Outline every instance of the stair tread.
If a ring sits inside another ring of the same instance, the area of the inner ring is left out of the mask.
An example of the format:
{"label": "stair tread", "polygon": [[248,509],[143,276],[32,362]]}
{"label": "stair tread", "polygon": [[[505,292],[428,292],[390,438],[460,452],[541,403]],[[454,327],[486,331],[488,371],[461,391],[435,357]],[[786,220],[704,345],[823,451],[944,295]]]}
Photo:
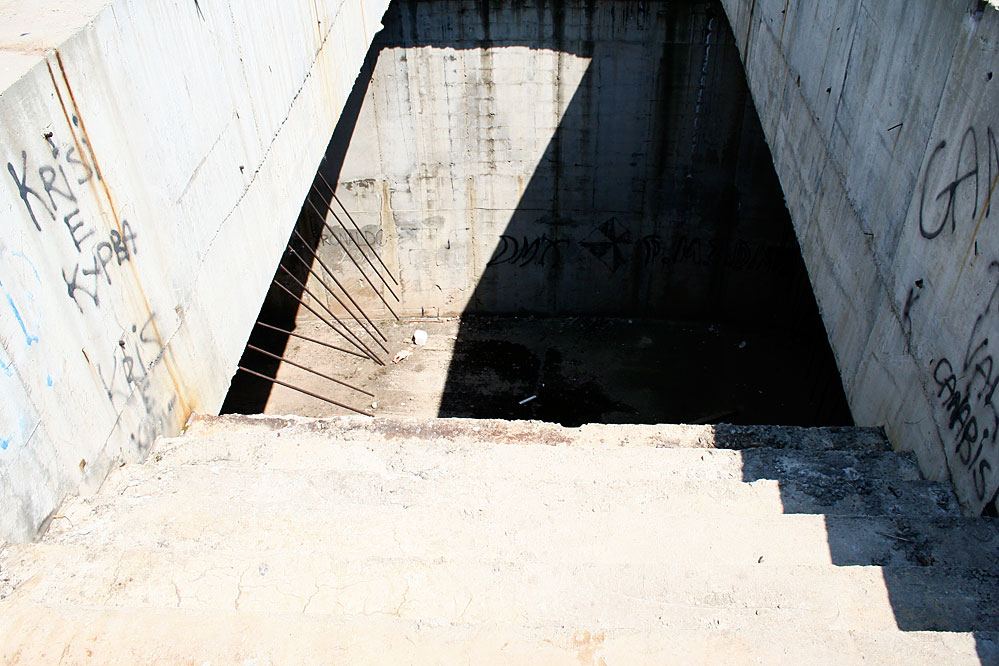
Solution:
{"label": "stair tread", "polygon": [[[780,491],[772,482],[694,484],[733,494],[708,511],[717,496],[698,494],[692,502],[686,485],[660,487],[620,502],[616,490],[581,487],[576,494],[564,485],[536,486],[529,491],[515,485],[473,483],[443,492],[441,487],[407,479],[403,485],[353,488],[340,484],[336,478],[307,477],[285,478],[283,482],[227,484],[228,476],[207,472],[207,481],[217,480],[214,495],[207,486],[199,493],[159,493],[148,487],[135,488],[139,496],[103,496],[67,501],[44,538],[46,543],[85,543],[97,546],[114,546],[170,544],[172,548],[198,549],[202,547],[264,548],[319,543],[325,548],[352,548],[361,553],[397,552],[400,542],[413,553],[462,552],[470,549],[549,556],[578,543],[594,561],[654,560],[665,555],[681,560],[714,557],[719,561],[740,561],[766,554],[775,561],[848,564],[946,563],[980,567],[992,562],[999,547],[999,528],[994,521],[950,516],[922,519],[899,515],[886,516],[779,513]],[[746,488],[765,498],[764,512],[725,511],[726,506],[750,500]]]}
{"label": "stair tread", "polygon": [[921,476],[914,458],[906,453],[878,451],[820,450],[815,451],[762,447],[741,450],[604,446],[578,447],[557,447],[528,441],[514,447],[492,442],[406,439],[390,441],[372,437],[344,442],[315,433],[274,435],[270,437],[235,434],[166,440],[157,445],[147,463],[109,474],[109,484],[122,475],[131,478],[167,465],[223,462],[242,462],[252,466],[291,469],[370,471],[385,473],[423,473],[436,470],[440,474],[556,479],[581,478],[596,480],[624,478],[658,480],[668,477],[724,478],[746,480],[765,478],[814,478],[821,476],[857,480],[869,473],[879,478],[919,480]]}
{"label": "stair tread", "polygon": [[603,510],[614,506],[635,505],[669,514],[686,513],[757,515],[816,513],[843,515],[906,515],[915,519],[961,515],[949,486],[921,480],[790,480],[762,479],[746,481],[725,478],[716,480],[678,477],[655,480],[607,479],[603,480],[571,479],[566,481],[526,479],[507,476],[497,478],[443,476],[437,473],[415,473],[327,470],[319,471],[248,467],[221,461],[213,464],[175,466],[147,471],[144,477],[120,475],[95,496],[68,501],[61,513],[76,512],[73,521],[85,515],[78,512],[86,508],[112,508],[116,502],[131,506],[138,500],[182,495],[196,501],[215,497],[266,505],[283,503],[286,496],[307,498],[324,504],[339,501],[376,505],[395,502],[410,505],[446,504],[479,507],[499,497],[528,494],[534,503],[545,505],[571,503],[589,509]]}
{"label": "stair tread", "polygon": [[424,419],[408,417],[375,417],[345,416],[318,418],[292,416],[234,415],[213,416],[197,415],[190,420],[186,434],[192,436],[232,432],[263,433],[281,431],[291,434],[320,433],[329,438],[341,440],[377,438],[385,441],[406,440],[468,442],[488,442],[508,444],[534,443],[578,446],[603,445],[697,448],[750,448],[762,446],[815,450],[833,449],[873,451],[889,449],[881,428],[856,427],[743,426],[726,424],[710,425],[666,424],[645,425],[625,424],[588,424],[575,428],[545,422],[490,419],[450,418]]}
{"label": "stair tread", "polygon": [[87,546],[34,546],[30,566],[37,567],[8,600],[46,605],[218,609],[347,615],[384,614],[446,622],[498,622],[550,625],[558,623],[648,629],[664,625],[691,630],[719,620],[731,627],[746,622],[779,625],[787,621],[822,629],[886,629],[959,631],[999,629],[999,572],[949,567],[887,567],[775,565],[765,561],[739,565],[677,564],[668,561],[604,565],[561,559],[453,559],[447,556],[340,559],[336,552],[304,553],[300,549],[266,552],[237,552],[208,548],[197,555],[173,553],[168,549],[95,550]]}
{"label": "stair tread", "polygon": [[690,663],[731,664],[761,663],[780,664],[938,663],[957,664],[995,663],[988,659],[999,654],[994,632],[959,633],[859,630],[815,630],[790,625],[777,629],[714,627],[687,630],[663,626],[645,631],[565,624],[548,627],[528,627],[498,623],[482,625],[439,623],[382,616],[335,617],[294,613],[128,609],[67,609],[22,605],[6,609],[0,629],[0,662],[72,665],[100,663],[147,664],[177,663],[212,664],[316,663],[316,654],[340,663],[363,664],[407,663],[418,666],[446,663],[539,663],[572,666],[582,663],[635,664]]}

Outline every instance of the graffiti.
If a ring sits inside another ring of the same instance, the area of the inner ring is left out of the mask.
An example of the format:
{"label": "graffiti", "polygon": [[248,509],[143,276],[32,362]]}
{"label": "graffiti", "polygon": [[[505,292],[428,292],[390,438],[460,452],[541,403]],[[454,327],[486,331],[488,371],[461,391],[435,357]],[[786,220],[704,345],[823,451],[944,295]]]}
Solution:
{"label": "graffiti", "polygon": [[674,236],[668,244],[658,233],[641,237],[636,247],[636,251],[645,267],[650,268],[659,264],[667,266],[682,265],[709,266],[721,261],[726,268],[733,270],[780,274],[785,274],[791,270],[793,255],[793,249],[783,245],[753,244],[741,239],[721,249],[717,239],[693,237],[681,234]]}
{"label": "graffiti", "polygon": [[97,375],[108,400],[115,411],[120,413],[134,394],[141,400],[142,411],[150,418],[143,419],[136,432],[132,433],[131,440],[142,448],[148,447],[163,430],[163,424],[176,405],[176,396],[172,396],[164,406],[154,393],[151,377],[152,370],[163,357],[163,350],[155,328],[155,317],[151,315],[140,325],[134,324],[121,336],[112,352],[110,362],[96,363]]}
{"label": "graffiti", "polygon": [[961,360],[956,363],[946,357],[939,359],[934,366],[933,377],[938,389],[936,396],[945,414],[945,421],[953,436],[948,453],[954,455],[966,473],[970,473],[978,501],[985,501],[993,483],[993,469],[991,461],[996,459],[999,431],[999,407],[994,400],[996,390],[999,385],[999,372],[994,357],[989,351],[988,329],[999,322],[999,261],[993,261],[988,268],[995,283],[990,294],[975,319]]}
{"label": "graffiti", "polygon": [[731,270],[786,275],[793,270],[797,248],[786,244],[754,244],[741,239],[723,245],[716,239],[676,234],[668,240],[658,234],[648,234],[633,243],[629,230],[612,218],[600,225],[583,241],[570,238],[553,239],[546,234],[517,236],[506,234],[499,236],[499,242],[486,267],[505,265],[517,267],[556,265],[565,257],[582,248],[613,272],[627,264],[639,262],[645,271],[677,265],[714,266],[720,260],[724,267]]}
{"label": "graffiti", "polygon": [[60,222],[79,259],[61,270],[69,298],[83,311],[82,302],[90,302],[96,307],[100,307],[101,288],[112,284],[111,266],[120,266],[137,255],[136,235],[128,221],[122,220],[119,228],[103,234],[83,216],[74,188],[89,183],[95,176],[99,181],[101,177],[82,155],[78,155],[76,146],[60,148],[50,132],[45,134],[52,162],[29,165],[28,152],[22,151],[18,163],[7,162],[7,168],[27,213],[37,231],[46,234],[52,233],[51,224]]}
{"label": "graffiti", "polygon": [[320,244],[324,248],[323,253],[331,256],[330,263],[337,264],[347,258],[344,249],[356,254],[358,245],[364,249],[365,254],[369,252],[368,243],[377,250],[381,247],[383,240],[383,232],[379,225],[366,225],[359,230],[355,229],[348,230],[343,228],[332,229],[328,227],[321,237]]}
{"label": "graffiti", "polygon": [[133,390],[139,387],[147,380],[149,366],[143,356],[144,349],[147,357],[153,355],[158,356],[160,352],[159,345],[153,329],[154,318],[152,315],[140,326],[133,324],[131,328],[131,335],[123,333],[112,355],[111,367],[105,377],[105,369],[101,363],[97,363],[97,372],[108,399],[114,408],[120,409],[123,405],[116,402],[116,398],[127,400]]}
{"label": "graffiti", "polygon": [[[954,341],[957,352],[936,357],[930,362],[939,424],[948,461],[955,479],[969,479],[975,501],[987,503],[999,482],[994,468],[999,462],[999,407],[994,399],[999,382],[999,369],[990,348],[989,331],[996,331],[999,316],[999,261],[992,261],[987,267],[985,284],[974,292],[981,295],[966,317],[970,331],[967,336]],[[994,190],[999,179],[999,141],[993,128],[970,126],[954,141],[941,140],[929,152],[919,186],[918,227],[921,238],[930,241],[967,232],[976,237],[981,224],[990,217]],[[920,298],[925,283],[921,278],[909,287],[902,311],[901,322],[906,352],[911,349],[913,333],[912,312]],[[978,255],[978,244],[976,240],[960,247]]]}
{"label": "graffiti", "polygon": [[922,279],[915,281],[913,286],[909,288],[905,304],[903,309],[902,320],[903,329],[906,340],[906,350],[907,352],[911,349],[912,329],[912,310],[921,295],[921,291],[924,284]]}
{"label": "graffiti", "polygon": [[557,264],[559,260],[559,245],[569,245],[569,240],[549,238],[545,233],[532,239],[525,235],[520,239],[510,235],[501,235],[499,244],[487,266],[510,264],[523,267],[533,264],[544,266],[550,252],[552,252],[552,262]]}
{"label": "graffiti", "polygon": [[631,256],[625,254],[626,247],[632,243],[630,230],[625,227],[612,217],[592,231],[588,239],[580,242],[581,246],[585,248],[595,257],[607,266],[612,272],[616,272],[621,265],[627,264]]}
{"label": "graffiti", "polygon": [[[77,294],[79,292],[89,298],[96,307],[100,306],[100,288],[103,280],[109,287],[112,283],[111,275],[108,269],[109,264],[120,266],[138,253],[135,242],[136,236],[128,222],[123,220],[121,233],[115,230],[109,231],[108,240],[94,244],[90,250],[90,256],[83,263],[77,262],[73,267],[71,274],[67,274],[66,268],[62,270],[62,276],[66,286],[68,295],[77,305],[82,310]],[[91,258],[93,262],[92,268],[90,264]]]}
{"label": "graffiti", "polygon": [[[926,165],[920,192],[918,221],[920,233],[924,239],[933,240],[947,230],[954,234],[959,224],[967,222],[974,224],[981,210],[983,219],[990,217],[993,189],[999,179],[999,142],[991,126],[985,129],[984,146],[980,146],[980,133],[973,127],[969,127],[957,144],[950,144],[945,140],[939,142],[930,154]],[[984,155],[986,164],[980,163]]]}
{"label": "graffiti", "polygon": [[368,243],[376,247],[381,245],[383,240],[383,231],[379,226],[373,225],[367,225],[359,230],[354,229],[349,231],[341,228],[331,230],[327,229],[323,235],[321,241],[321,245],[336,245],[336,240],[352,245],[355,241],[363,247]]}

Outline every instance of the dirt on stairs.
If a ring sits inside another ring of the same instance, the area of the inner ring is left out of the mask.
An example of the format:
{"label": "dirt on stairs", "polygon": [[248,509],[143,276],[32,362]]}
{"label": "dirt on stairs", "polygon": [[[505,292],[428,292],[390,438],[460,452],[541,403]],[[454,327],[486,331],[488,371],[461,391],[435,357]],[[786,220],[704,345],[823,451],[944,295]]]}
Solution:
{"label": "dirt on stairs", "polygon": [[999,663],[999,526],[993,519],[963,517],[948,485],[924,481],[910,455],[889,451],[879,430],[852,428],[591,425],[572,429],[544,423],[461,419],[234,417],[196,417],[182,437],[159,441],[146,462],[115,469],[95,496],[68,500],[38,543],[3,546],[0,562],[0,662],[7,664],[509,664]]}

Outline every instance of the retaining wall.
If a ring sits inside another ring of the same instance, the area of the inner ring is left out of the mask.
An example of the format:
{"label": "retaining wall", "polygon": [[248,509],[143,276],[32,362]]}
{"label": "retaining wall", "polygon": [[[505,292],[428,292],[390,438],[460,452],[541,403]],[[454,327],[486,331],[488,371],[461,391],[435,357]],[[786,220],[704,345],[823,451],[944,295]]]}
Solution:
{"label": "retaining wall", "polygon": [[33,537],[67,493],[97,487],[114,461],[140,459],[158,434],[176,434],[192,411],[217,411],[322,154],[387,4],[386,0],[209,2],[153,0],[118,0],[70,7],[54,2],[4,6],[0,103],[0,416],[0,539],[21,540]]}
{"label": "retaining wall", "polygon": [[925,474],[937,480],[952,476],[959,497],[970,512],[981,513],[999,489],[999,404],[994,393],[999,381],[994,352],[999,332],[999,205],[993,205],[999,169],[999,13],[977,1],[852,0],[847,2],[760,0],[722,0],[734,30],[752,94],[762,122],[854,416],[861,425],[884,424],[894,446],[915,451]]}

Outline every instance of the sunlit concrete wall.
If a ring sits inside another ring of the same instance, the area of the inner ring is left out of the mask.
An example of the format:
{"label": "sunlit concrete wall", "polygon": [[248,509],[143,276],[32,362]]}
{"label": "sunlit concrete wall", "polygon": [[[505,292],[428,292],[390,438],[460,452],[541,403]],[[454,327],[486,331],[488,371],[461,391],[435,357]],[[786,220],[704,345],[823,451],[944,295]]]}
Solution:
{"label": "sunlit concrete wall", "polygon": [[55,2],[4,5],[0,77],[0,285],[0,539],[21,540],[34,536],[66,493],[99,485],[113,461],[141,458],[157,435],[177,433],[192,410],[211,413],[219,407],[314,173],[387,4],[386,0],[293,0],[213,1],[118,0],[87,5],[91,15]]}
{"label": "sunlit concrete wall", "polygon": [[995,349],[999,339],[999,207],[994,200],[999,173],[999,13],[982,3],[966,0],[852,0],[844,2],[764,0],[724,0],[751,86],[853,412],[859,424],[884,424],[893,445],[916,451],[925,474],[937,479],[951,476],[965,508],[977,514],[994,498],[999,484],[999,396],[994,395],[999,378]]}

